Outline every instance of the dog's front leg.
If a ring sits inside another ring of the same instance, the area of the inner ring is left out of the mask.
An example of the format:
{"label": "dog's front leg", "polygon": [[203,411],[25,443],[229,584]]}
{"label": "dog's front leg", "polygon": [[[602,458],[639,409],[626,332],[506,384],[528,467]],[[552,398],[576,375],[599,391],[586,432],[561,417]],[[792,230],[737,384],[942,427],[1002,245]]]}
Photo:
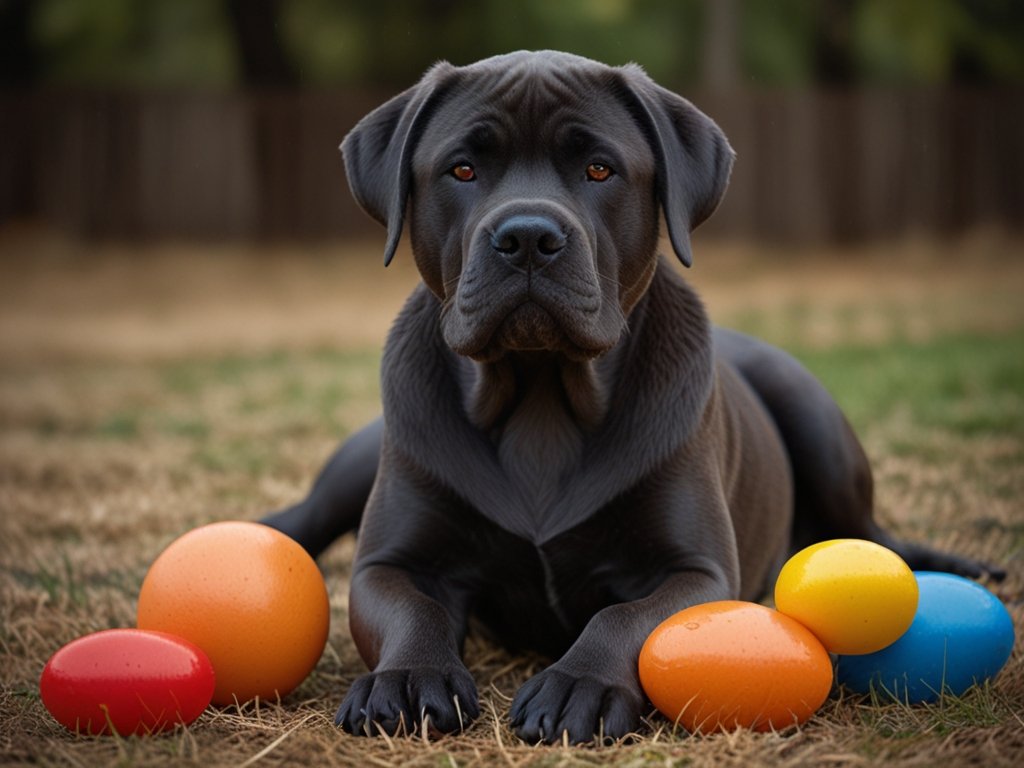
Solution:
{"label": "dog's front leg", "polygon": [[349,619],[353,640],[371,672],[357,679],[347,691],[334,721],[351,734],[366,735],[423,732],[458,732],[479,714],[475,682],[460,658],[478,574],[464,563],[471,544],[466,540],[465,510],[426,473],[418,470],[409,457],[392,447],[384,434],[376,479],[359,530],[349,597]]}
{"label": "dog's front leg", "polygon": [[477,693],[473,679],[461,660],[460,651],[465,632],[465,617],[461,599],[437,585],[434,597],[423,593],[406,570],[388,565],[371,565],[358,571],[353,578],[350,600],[350,620],[354,641],[372,671],[356,680],[347,693],[336,715],[336,723],[351,733],[359,735],[410,733],[420,728],[445,733],[461,731],[478,715]]}
{"label": "dog's front leg", "polygon": [[561,741],[564,737],[571,743],[590,742],[596,737],[606,741],[618,739],[637,730],[644,714],[646,697],[640,685],[637,666],[640,649],[648,635],[666,617],[690,605],[735,597],[737,575],[708,559],[694,564],[691,570],[671,574],[650,596],[640,600],[610,606],[595,614],[573,646],[554,664],[532,678],[519,690],[512,704],[510,719],[518,736],[529,743]]}

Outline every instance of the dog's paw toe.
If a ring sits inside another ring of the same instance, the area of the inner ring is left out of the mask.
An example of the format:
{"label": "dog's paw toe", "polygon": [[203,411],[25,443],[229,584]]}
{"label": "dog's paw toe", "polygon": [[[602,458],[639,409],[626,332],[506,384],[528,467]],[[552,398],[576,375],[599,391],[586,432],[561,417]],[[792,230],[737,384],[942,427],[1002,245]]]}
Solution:
{"label": "dog's paw toe", "polygon": [[588,675],[577,676],[554,669],[549,669],[533,677],[520,689],[513,702],[510,714],[511,723],[518,737],[529,743],[557,743],[564,739],[573,744],[585,743],[593,741],[609,742],[617,740],[635,731],[640,724],[643,700],[639,693],[626,686],[613,684]]}
{"label": "dog's paw toe", "polygon": [[463,730],[479,715],[476,687],[469,672],[463,668],[445,670],[429,668],[407,670],[387,670],[370,673],[356,680],[348,691],[335,717],[335,723],[347,732],[355,735],[410,734],[425,730],[430,733],[451,733]]}

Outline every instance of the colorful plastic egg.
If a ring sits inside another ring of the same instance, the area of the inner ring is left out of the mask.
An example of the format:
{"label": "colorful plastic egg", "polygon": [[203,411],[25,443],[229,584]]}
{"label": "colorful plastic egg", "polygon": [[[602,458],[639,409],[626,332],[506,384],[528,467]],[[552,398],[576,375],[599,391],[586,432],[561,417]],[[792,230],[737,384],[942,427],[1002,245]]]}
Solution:
{"label": "colorful plastic egg", "polygon": [[907,703],[934,701],[943,693],[959,696],[975,683],[980,684],[994,677],[1008,661],[1014,642],[1014,626],[1009,613],[996,596],[982,586],[959,576],[944,573],[920,572],[916,574],[920,596],[917,612],[908,631],[893,644],[876,653],[860,656],[840,656],[837,667],[837,679],[853,692],[866,693],[873,689],[884,697]]}
{"label": "colorful plastic egg", "polygon": [[44,705],[58,722],[73,732],[94,735],[116,733],[123,736],[151,734],[194,721],[209,706],[215,683],[214,670],[207,656],[193,644],[183,639],[161,633],[130,629],[112,629],[87,635],[69,643],[55,653],[45,666],[40,679],[40,693]]}
{"label": "colorful plastic egg", "polygon": [[811,632],[791,618],[758,604],[736,601],[721,601],[697,605],[674,614],[651,633],[639,654],[640,683],[653,704],[665,717],[690,731],[704,733],[741,727],[761,731],[783,728],[804,722],[820,707],[829,694],[833,679],[831,659],[823,646]]}
{"label": "colorful plastic egg", "polygon": [[270,527],[250,522],[221,522],[194,529],[171,543],[149,568],[140,592],[137,614],[137,627],[168,632],[188,639],[207,653],[216,672],[215,704],[224,705],[259,698],[272,700],[286,695],[304,680],[320,658],[326,643],[329,623],[329,602],[324,580],[314,561],[297,542]]}
{"label": "colorful plastic egg", "polygon": [[910,568],[895,552],[872,542],[856,539],[838,539],[819,543],[808,547],[793,555],[782,568],[776,583],[774,596],[777,610],[795,619],[813,632],[832,654],[859,654],[872,653],[892,643],[905,632],[913,620],[918,600],[917,583]]}

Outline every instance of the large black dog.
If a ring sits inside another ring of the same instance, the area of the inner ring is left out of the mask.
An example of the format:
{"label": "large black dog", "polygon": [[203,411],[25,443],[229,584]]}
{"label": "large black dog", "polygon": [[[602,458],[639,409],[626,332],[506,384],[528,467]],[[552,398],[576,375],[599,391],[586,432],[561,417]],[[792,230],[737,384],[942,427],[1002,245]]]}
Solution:
{"label": "large black dog", "polygon": [[421,728],[457,731],[478,714],[477,692],[460,654],[471,613],[510,647],[537,649],[557,660],[522,686],[511,707],[511,724],[526,741],[613,739],[635,730],[649,707],[638,681],[637,657],[645,637],[664,617],[708,600],[759,598],[792,548],[835,536],[868,538],[892,547],[916,567],[979,575],[981,564],[894,540],[872,521],[872,479],[864,453],[837,406],[812,376],[787,354],[742,335],[711,328],[698,299],[668,262],[656,255],[661,217],[678,258],[690,265],[690,231],[713,212],[726,188],[734,155],[719,128],[689,102],[657,86],[636,66],[614,68],[556,52],[519,52],[461,68],[439,63],[416,85],[363,118],[342,144],[350,186],[361,205],[387,228],[386,262],[407,228],[422,280],[391,329],[382,364],[383,418],[356,435],[335,454],[305,501],[264,521],[291,535],[314,555],[360,522],[350,599],[351,631],[370,672],[355,682],[338,710],[337,723],[354,734]]}

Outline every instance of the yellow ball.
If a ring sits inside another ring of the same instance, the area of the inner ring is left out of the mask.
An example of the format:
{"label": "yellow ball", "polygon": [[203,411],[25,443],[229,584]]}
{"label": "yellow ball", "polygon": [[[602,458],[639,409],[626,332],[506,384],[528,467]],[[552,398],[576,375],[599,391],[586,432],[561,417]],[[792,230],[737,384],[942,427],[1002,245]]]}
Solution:
{"label": "yellow ball", "polygon": [[908,565],[893,551],[869,541],[854,539],[838,539],[815,544],[796,553],[782,568],[775,586],[775,603],[779,611],[795,619],[811,630],[831,653],[849,655],[873,653],[895,642],[909,627],[915,615],[918,599],[917,581]]}

